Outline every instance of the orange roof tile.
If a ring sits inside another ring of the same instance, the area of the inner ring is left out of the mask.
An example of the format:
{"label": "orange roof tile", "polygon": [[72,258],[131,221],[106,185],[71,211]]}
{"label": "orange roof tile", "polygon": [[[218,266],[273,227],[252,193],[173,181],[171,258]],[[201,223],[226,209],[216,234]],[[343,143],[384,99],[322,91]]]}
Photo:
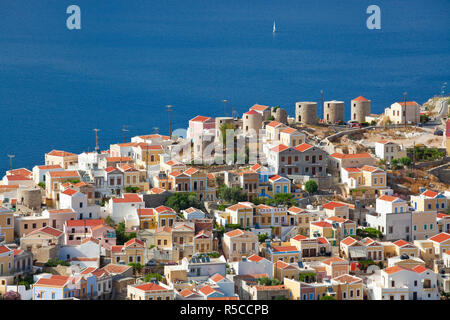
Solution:
{"label": "orange roof tile", "polygon": [[436,242],[441,243],[450,239],[450,234],[446,233],[447,232],[443,232],[441,233],[429,238],[429,240]]}
{"label": "orange roof tile", "polygon": [[344,207],[348,205],[343,203],[332,201],[327,203],[322,207],[325,209],[333,210],[338,207]]}
{"label": "orange roof tile", "polygon": [[279,145],[270,149],[270,150],[278,153],[283,151],[289,148],[288,146],[281,144],[279,144]]}
{"label": "orange roof tile", "polygon": [[250,109],[252,110],[263,111],[267,109],[268,108],[269,108],[268,106],[255,104],[256,105],[253,105]]}
{"label": "orange roof tile", "polygon": [[295,147],[295,149],[301,152],[303,152],[307,150],[308,150],[314,146],[311,145],[306,143],[302,143],[304,144],[301,144]]}
{"label": "orange roof tile", "polygon": [[370,101],[368,100],[362,96],[360,96],[352,100],[355,101]]}

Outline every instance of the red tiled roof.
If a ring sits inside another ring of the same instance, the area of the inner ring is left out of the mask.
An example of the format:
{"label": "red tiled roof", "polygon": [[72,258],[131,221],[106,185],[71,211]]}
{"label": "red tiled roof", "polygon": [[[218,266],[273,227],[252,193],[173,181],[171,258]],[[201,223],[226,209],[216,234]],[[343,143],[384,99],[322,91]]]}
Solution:
{"label": "red tiled roof", "polygon": [[224,234],[227,236],[230,237],[238,236],[244,234],[244,231],[239,229],[235,229],[235,230],[230,231]]}
{"label": "red tiled roof", "polygon": [[340,207],[344,207],[348,205],[343,203],[333,201],[331,202],[329,202],[324,205],[323,206],[324,209],[334,210],[335,208]]}
{"label": "red tiled roof", "polygon": [[317,241],[322,244],[327,244],[330,242],[324,237],[320,237],[316,239],[318,240]]}
{"label": "red tiled roof", "polygon": [[250,109],[250,110],[254,110],[263,111],[267,109],[268,108],[269,108],[268,106],[255,104],[256,105],[253,105]]}
{"label": "red tiled roof", "polygon": [[217,273],[215,274],[210,278],[212,281],[217,283],[218,282],[226,278],[218,273]]}
{"label": "red tiled roof", "polygon": [[429,240],[436,242],[441,243],[450,239],[450,234],[443,232],[441,233],[429,238]]}
{"label": "red tiled roof", "polygon": [[318,221],[316,222],[312,222],[313,225],[324,228],[327,227],[331,227],[333,226],[329,223],[325,221]]}
{"label": "red tiled roof", "polygon": [[6,178],[7,180],[12,181],[20,181],[29,180],[27,181],[31,180],[31,179],[23,175],[15,174],[11,175],[7,175]]}
{"label": "red tiled roof", "polygon": [[78,171],[72,170],[68,171],[49,171],[49,173],[50,177],[54,178],[63,177],[79,177],[79,175]]}
{"label": "red tiled roof", "polygon": [[270,150],[278,153],[283,151],[289,148],[288,146],[281,144],[279,144],[279,145],[270,149]]}
{"label": "red tiled roof", "polygon": [[142,209],[137,209],[138,216],[150,216],[154,215],[154,211],[153,208],[144,208]]}
{"label": "red tiled roof", "polygon": [[112,246],[111,249],[112,252],[117,252],[115,253],[120,252],[121,252],[124,246],[122,245],[114,245],[116,246]]}
{"label": "red tiled roof", "polygon": [[399,240],[398,240],[392,243],[395,245],[399,247],[401,247],[405,245],[406,245],[410,244],[406,241],[401,239]]}
{"label": "red tiled roof", "polygon": [[353,243],[357,242],[357,240],[351,237],[348,237],[344,239],[340,242],[348,246],[349,245],[353,244]]}
{"label": "red tiled roof", "polygon": [[216,290],[212,288],[208,285],[206,285],[202,287],[199,291],[203,293],[205,295],[209,295],[214,292],[216,292]]}
{"label": "red tiled roof", "polygon": [[78,191],[68,188],[70,189],[66,189],[65,191],[61,192],[66,195],[71,196],[77,193]]}
{"label": "red tiled roof", "polygon": [[48,212],[53,214],[62,213],[74,213],[74,210],[72,209],[51,209],[53,210],[48,210]]}
{"label": "red tiled roof", "polygon": [[136,238],[134,238],[130,240],[125,243],[124,246],[127,247],[135,243],[139,244],[139,245],[143,246],[145,245],[144,242]]}
{"label": "red tiled roof", "polygon": [[145,291],[154,291],[165,290],[169,290],[155,283],[147,283],[139,286],[134,287],[137,289],[139,289]]}
{"label": "red tiled roof", "polygon": [[298,241],[302,240],[307,239],[309,238],[303,235],[299,234],[292,238],[293,239]]}
{"label": "red tiled roof", "polygon": [[348,261],[339,257],[335,256],[336,257],[332,257],[322,261],[322,263],[329,265],[331,265],[333,263],[337,262],[344,263],[348,263]]}
{"label": "red tiled roof", "polygon": [[[406,106],[414,106],[418,105],[418,103],[414,101],[406,101]],[[397,103],[401,105],[401,106],[405,106],[405,102],[403,101],[401,102],[395,102]]]}
{"label": "red tiled roof", "polygon": [[251,115],[258,115],[259,113],[252,109],[249,111],[244,113],[244,114]]}
{"label": "red tiled roof", "polygon": [[106,162],[117,162],[130,161],[132,160],[131,157],[107,157],[109,158],[105,158]]}
{"label": "red tiled roof", "polygon": [[422,195],[427,196],[425,197],[435,198],[439,193],[436,192],[431,190],[427,190],[423,192]]}
{"label": "red tiled roof", "polygon": [[75,156],[76,154],[69,152],[58,150],[52,150],[52,151],[48,153],[48,155],[53,156],[62,157],[71,156]]}
{"label": "red tiled roof", "polygon": [[380,197],[377,199],[390,202],[394,202],[395,200],[399,199],[399,198],[392,196],[386,195],[384,195]]}
{"label": "red tiled roof", "polygon": [[289,134],[293,133],[297,131],[297,129],[290,127],[288,127],[283,130],[281,132]]}
{"label": "red tiled roof", "polygon": [[306,143],[302,143],[304,144],[301,144],[295,147],[295,149],[301,152],[303,152],[307,150],[308,150],[314,146],[311,145]]}
{"label": "red tiled roof", "polygon": [[142,202],[142,200],[139,196],[138,194],[133,193],[129,193],[127,194],[123,194],[123,198],[113,198],[113,203],[129,203]]}
{"label": "red tiled roof", "polygon": [[73,227],[90,226],[103,225],[104,223],[104,219],[87,219],[85,220],[67,220],[66,223],[67,227]]}
{"label": "red tiled roof", "polygon": [[1,254],[12,251],[12,250],[7,247],[3,245],[0,245],[0,254]]}
{"label": "red tiled roof", "polygon": [[57,237],[59,237],[63,232],[60,230],[53,228],[49,226],[46,226],[28,233],[28,236],[36,233],[41,232]]}
{"label": "red tiled roof", "polygon": [[189,121],[198,122],[204,122],[210,119],[212,119],[212,118],[204,116],[201,116],[199,115],[194,118]]}
{"label": "red tiled roof", "polygon": [[273,127],[276,127],[281,125],[283,124],[277,121],[272,121],[265,126]]}
{"label": "red tiled roof", "polygon": [[272,249],[273,252],[281,252],[294,251],[298,251],[297,247],[293,246],[274,246]]}
{"label": "red tiled roof", "polygon": [[38,166],[38,168],[42,170],[57,169],[61,169],[63,168],[59,165],[41,165],[43,166]]}
{"label": "red tiled roof", "polygon": [[389,268],[384,269],[384,270],[387,274],[391,274],[401,271],[406,270],[410,270],[408,269],[403,267],[396,265],[398,266],[387,267]]}
{"label": "red tiled roof", "polygon": [[117,274],[122,273],[131,268],[131,266],[120,265],[114,264],[109,264],[102,268],[103,269],[109,273]]}
{"label": "red tiled roof", "polygon": [[355,101],[370,101],[368,100],[362,96],[360,96],[352,100]]}
{"label": "red tiled roof", "polygon": [[53,275],[49,278],[41,278],[33,285],[36,286],[41,285],[57,287],[63,287],[68,281],[70,277],[69,276]]}
{"label": "red tiled roof", "polygon": [[161,206],[156,207],[155,210],[159,213],[167,212],[174,213],[176,212],[171,208],[166,206],[161,205]]}
{"label": "red tiled roof", "polygon": [[428,270],[427,268],[421,265],[418,265],[415,267],[411,269],[417,273],[422,273]]}
{"label": "red tiled roof", "polygon": [[187,175],[191,175],[199,171],[198,169],[194,168],[190,168],[186,170],[183,172]]}
{"label": "red tiled roof", "polygon": [[262,257],[261,257],[255,254],[254,254],[250,256],[246,259],[251,261],[254,262],[258,262],[262,260],[264,258]]}

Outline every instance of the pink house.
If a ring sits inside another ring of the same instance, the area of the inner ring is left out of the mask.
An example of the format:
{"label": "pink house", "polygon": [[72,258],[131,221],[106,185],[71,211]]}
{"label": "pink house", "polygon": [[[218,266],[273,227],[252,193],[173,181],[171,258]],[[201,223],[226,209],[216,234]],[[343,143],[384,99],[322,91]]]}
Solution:
{"label": "pink house", "polygon": [[105,247],[105,249],[109,249],[111,246],[116,244],[116,239],[115,230],[111,227],[105,225],[103,219],[91,219],[87,220],[71,220],[67,221],[64,225],[65,240],[65,244],[70,245],[77,245],[81,244],[84,239],[93,238],[99,240],[102,247]]}
{"label": "pink house", "polygon": [[210,117],[202,116],[199,115],[189,121],[189,126],[187,134],[187,137],[193,139],[191,138],[197,137],[203,134],[207,131],[214,136],[215,132],[215,119]]}

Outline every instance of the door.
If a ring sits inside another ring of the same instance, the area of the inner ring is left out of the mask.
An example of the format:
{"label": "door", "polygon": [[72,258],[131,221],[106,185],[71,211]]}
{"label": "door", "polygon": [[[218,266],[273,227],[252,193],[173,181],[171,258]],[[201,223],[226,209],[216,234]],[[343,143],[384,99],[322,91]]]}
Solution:
{"label": "door", "polygon": [[316,167],[312,167],[312,175],[315,175],[316,173]]}
{"label": "door", "polygon": [[413,292],[413,300],[417,300],[417,292]]}

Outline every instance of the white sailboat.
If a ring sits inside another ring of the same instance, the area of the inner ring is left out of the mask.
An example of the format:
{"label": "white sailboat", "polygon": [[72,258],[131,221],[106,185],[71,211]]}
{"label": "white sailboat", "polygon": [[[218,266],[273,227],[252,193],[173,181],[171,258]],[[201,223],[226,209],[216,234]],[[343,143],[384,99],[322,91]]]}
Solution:
{"label": "white sailboat", "polygon": [[273,33],[277,32],[276,31],[276,27],[275,22],[274,20],[273,27]]}

